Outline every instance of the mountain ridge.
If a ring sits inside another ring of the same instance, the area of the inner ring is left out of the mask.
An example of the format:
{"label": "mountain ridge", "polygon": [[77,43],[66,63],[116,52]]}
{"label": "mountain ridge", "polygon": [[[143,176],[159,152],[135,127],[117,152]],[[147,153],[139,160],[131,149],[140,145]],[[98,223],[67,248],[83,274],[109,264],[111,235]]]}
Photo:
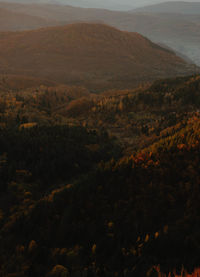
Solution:
{"label": "mountain ridge", "polygon": [[[14,13],[21,13],[42,18],[41,20],[47,20],[38,22],[42,22],[39,27],[64,25],[79,22],[101,22],[116,27],[121,30],[132,32],[138,32],[156,43],[164,43],[169,47],[174,49],[176,53],[180,53],[186,56],[196,64],[200,65],[199,50],[200,39],[199,35],[200,21],[198,15],[189,14],[163,13],[131,12],[114,11],[98,9],[90,9],[66,6],[38,4],[27,4],[5,3],[1,2],[0,7],[8,10]],[[27,27],[24,20],[23,24],[15,22],[12,24],[10,18],[4,17],[4,21],[0,26],[8,25],[10,31],[16,31],[16,26],[19,26],[18,30],[22,30],[21,26],[23,26],[24,30],[29,29],[35,29],[35,24]],[[18,19],[21,23],[21,18]]]}
{"label": "mountain ridge", "polygon": [[33,15],[28,15],[25,13],[10,11],[4,8],[0,8],[0,31],[10,31],[10,30],[14,31],[18,31],[26,29],[27,30],[32,29],[36,29],[42,27],[46,27],[57,24],[56,21],[51,21],[44,18]]}
{"label": "mountain ridge", "polygon": [[145,12],[162,13],[166,13],[189,14],[193,15],[200,14],[200,2],[195,2],[177,1],[168,1],[160,3],[149,5],[142,7],[134,9],[133,12]]}
{"label": "mountain ridge", "polygon": [[196,67],[188,64],[172,52],[159,46],[137,33],[123,32],[113,27],[103,24],[76,23],[60,27],[49,27],[31,31],[0,33],[0,73],[14,74],[15,72],[24,75],[48,79],[64,83],[85,83],[89,82],[98,84],[107,83],[109,85],[119,82],[126,83],[127,81],[133,84],[169,76],[191,74],[195,72]]}

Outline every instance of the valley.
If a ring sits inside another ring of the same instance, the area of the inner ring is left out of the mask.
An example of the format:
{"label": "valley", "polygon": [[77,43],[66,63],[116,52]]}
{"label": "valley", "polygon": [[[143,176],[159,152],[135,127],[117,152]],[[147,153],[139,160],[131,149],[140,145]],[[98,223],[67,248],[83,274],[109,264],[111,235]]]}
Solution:
{"label": "valley", "polygon": [[[0,273],[6,276],[32,276],[57,276],[58,272],[67,272],[68,276],[84,276],[83,274],[98,276],[99,272],[106,276],[111,276],[117,272],[126,276],[148,276],[155,273],[154,266],[159,263],[161,272],[167,276],[169,271],[193,272],[199,265],[198,259],[200,248],[198,237],[198,226],[194,227],[199,215],[199,190],[200,100],[199,94],[200,84],[200,76],[192,76],[156,81],[150,85],[130,90],[109,90],[95,95],[83,88],[52,84],[15,90],[9,89],[5,94],[1,88],[0,101],[0,150],[1,200],[0,204],[1,216],[0,226],[1,244],[0,258],[5,267],[0,267]],[[5,262],[9,254],[8,244],[12,252],[12,263]]]}
{"label": "valley", "polygon": [[[21,0],[15,3],[9,1],[0,3],[0,277],[198,277],[200,265],[200,236],[199,230],[200,208],[200,116],[199,3],[167,2],[134,9],[131,2],[111,1],[91,4],[90,1],[76,2],[78,7],[67,6],[71,1],[45,1],[29,2]],[[99,5],[103,7],[115,7],[115,10],[98,9]],[[131,8],[125,12],[125,6]],[[136,0],[135,7],[139,5]]]}

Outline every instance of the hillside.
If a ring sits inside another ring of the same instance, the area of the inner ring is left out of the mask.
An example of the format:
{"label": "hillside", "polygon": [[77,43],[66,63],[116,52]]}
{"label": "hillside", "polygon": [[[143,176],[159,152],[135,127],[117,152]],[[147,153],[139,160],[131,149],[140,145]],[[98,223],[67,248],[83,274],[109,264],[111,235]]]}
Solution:
{"label": "hillside", "polygon": [[[200,69],[181,53],[188,53],[192,60],[200,64],[200,22],[199,15],[179,13],[162,13],[160,4],[157,12],[119,12],[54,5],[49,3],[72,3],[73,0],[6,0],[31,4],[0,3],[0,277],[200,277]],[[105,5],[106,0],[93,0],[96,5]],[[92,0],[76,0],[86,6]],[[120,4],[121,0],[107,0],[108,6],[115,2]],[[175,54],[171,47],[175,48],[181,55]],[[133,0],[124,0],[124,3],[131,4]],[[159,42],[155,44],[146,35]],[[141,32],[128,32],[132,30]]]}
{"label": "hillside", "polygon": [[0,75],[0,90],[4,91],[20,91],[24,89],[31,88],[36,88],[43,85],[48,87],[50,86],[54,86],[58,85],[54,82],[53,82],[50,80],[43,79],[31,77],[20,75],[11,75],[4,74]]}
{"label": "hillside", "polygon": [[[0,276],[11,277],[48,277],[117,276],[130,277],[188,276],[193,272],[198,276],[200,249],[199,224],[200,212],[199,206],[200,194],[199,182],[200,148],[200,76],[194,76],[155,81],[152,85],[131,90],[112,90],[90,98],[87,91],[78,87],[42,87],[31,90],[12,91],[0,94],[0,176],[1,180],[0,187]],[[121,134],[129,131],[129,138],[139,137],[134,148],[127,154],[128,143],[121,144],[119,140],[109,135],[109,124],[120,129]],[[54,110],[55,106],[65,103],[64,114]],[[96,121],[91,127],[91,118]],[[83,101],[84,96],[90,105]],[[80,100],[76,97],[79,91]]]}
{"label": "hillside", "polygon": [[138,34],[134,33],[123,32],[109,26],[100,24],[73,24],[62,27],[55,27],[23,32],[5,33],[0,33],[0,73],[17,74],[49,79],[63,83],[82,84],[95,88],[108,87],[118,87],[123,86],[128,87],[132,87],[139,83],[165,77],[180,75],[188,75],[194,73],[197,68],[188,64],[178,57],[172,52],[164,49]]}
{"label": "hillside", "polygon": [[200,23],[199,16],[189,15],[176,14],[172,13],[153,13],[139,12],[137,13],[133,13],[124,20],[119,21],[113,24],[117,26],[121,29],[131,31],[135,31],[147,37],[156,43],[163,43],[175,50],[190,58],[193,62],[199,65],[200,63],[199,54],[199,50],[200,38],[199,33]]}
{"label": "hillside", "polygon": [[195,15],[200,14],[200,4],[199,2],[175,1],[170,1],[168,2],[160,3],[143,7],[132,10],[135,12],[142,12],[161,13],[169,13],[182,14],[186,14]]}
{"label": "hillside", "polygon": [[173,126],[177,125],[185,120],[195,114],[195,112],[199,113],[200,105],[199,89],[200,87],[200,76],[195,77],[188,77],[166,80],[156,81],[153,85],[137,88],[133,90],[111,90],[104,92],[94,99],[94,96],[77,99],[58,108],[55,113],[63,116],[76,122],[80,122],[87,123],[87,127],[107,130],[110,135],[117,137],[119,142],[124,146],[126,154],[146,147],[160,139],[161,137],[165,137],[175,130]]}
{"label": "hillside", "polygon": [[[198,14],[197,15],[188,13],[188,14],[169,12],[171,13],[151,12],[133,11],[125,12],[113,11],[98,9],[85,9],[77,7],[53,5],[41,4],[28,4],[4,3],[0,3],[0,7],[15,13],[19,13],[42,18],[47,21],[54,22],[54,25],[63,25],[75,22],[96,22],[105,23],[123,30],[134,32],[138,32],[157,43],[163,43],[188,57],[195,63],[200,65],[199,50],[200,39],[199,34],[200,22]],[[16,26],[11,26],[10,30],[16,30]],[[24,20],[24,30],[28,28]],[[187,12],[191,9],[187,7]],[[191,7],[193,7],[193,3],[191,3]]]}
{"label": "hillside", "polygon": [[52,26],[56,24],[56,22],[47,20],[33,15],[29,15],[22,13],[19,12],[19,13],[12,11],[10,11],[6,9],[0,8],[0,31],[17,31],[24,30],[35,29],[43,27]]}

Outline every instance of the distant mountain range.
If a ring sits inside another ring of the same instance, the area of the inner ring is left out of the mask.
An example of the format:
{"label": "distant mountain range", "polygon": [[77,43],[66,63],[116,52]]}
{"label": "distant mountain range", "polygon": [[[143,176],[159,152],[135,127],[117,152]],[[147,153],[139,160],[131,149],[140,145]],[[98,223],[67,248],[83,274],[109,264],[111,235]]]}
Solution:
{"label": "distant mountain range", "polygon": [[0,31],[16,31],[23,30],[36,29],[42,27],[50,26],[58,24],[55,21],[51,20],[51,21],[47,19],[40,17],[19,12],[17,13],[13,11],[8,11],[10,10],[0,8]]}
{"label": "distant mountain range", "polygon": [[168,2],[160,3],[152,5],[141,7],[134,10],[136,12],[143,12],[162,13],[166,13],[185,14],[189,14],[193,15],[200,14],[200,2],[195,2],[173,1],[175,2],[170,1]]}
{"label": "distant mountain range", "polygon": [[138,83],[145,82],[160,78],[181,75],[193,74],[197,68],[188,64],[178,57],[172,52],[154,44],[150,41],[137,33],[133,33],[123,32],[103,24],[94,24],[80,23],[59,27],[46,28],[32,31],[8,33],[4,32],[0,34],[0,74],[16,74],[46,79],[62,83],[79,84],[93,88],[110,87],[132,87]]}
{"label": "distant mountain range", "polygon": [[95,0],[6,0],[7,3],[30,4],[49,4],[68,5],[76,7],[89,8],[107,9],[112,10],[129,10],[138,8],[142,10],[142,11],[149,10],[157,12],[166,9],[165,12],[171,12],[175,13],[176,12],[181,13],[179,12],[188,13],[195,14],[195,6],[199,11],[199,3],[190,1],[185,2],[181,1],[172,1],[166,2],[162,0],[123,0],[125,1],[117,0],[101,0],[103,1]]}
{"label": "distant mountain range", "polygon": [[[179,54],[186,56],[193,62],[200,65],[200,31],[200,18],[198,14],[192,14],[192,10],[198,12],[199,3],[190,3],[189,8],[185,8],[188,4],[181,2],[169,2],[145,8],[145,11],[141,9],[127,12],[113,11],[102,9],[87,9],[78,7],[54,5],[52,4],[19,4],[5,2],[7,3],[0,3],[0,7],[2,16],[0,18],[0,30],[5,31],[28,30],[42,27],[64,25],[79,22],[90,22],[105,23],[125,31],[138,32],[147,37],[156,43],[164,44],[173,49]],[[168,11],[174,11],[170,13],[163,13],[164,7],[168,7]],[[189,13],[187,15],[182,12],[184,10]],[[154,8],[158,12],[153,12]],[[180,11],[181,13],[174,13]]]}
{"label": "distant mountain range", "polygon": [[98,1],[100,0],[8,0],[5,2],[9,3],[28,4],[52,4],[65,5],[69,5],[77,7],[90,8],[97,8],[115,10],[129,10],[140,6],[144,6],[142,5],[138,4],[141,3],[138,1],[135,2],[127,0],[122,3],[122,1],[118,0]]}
{"label": "distant mountain range", "polygon": [[[149,4],[149,0],[134,0],[136,1],[128,0],[123,0],[125,1],[117,0],[100,0],[102,1],[96,0],[6,0],[7,3],[29,4],[52,4],[65,5],[69,5],[77,7],[88,8],[98,8],[102,9],[119,10],[130,10],[138,7],[142,7]],[[155,0],[150,2],[153,4],[154,3],[158,3],[161,1],[157,0]]]}

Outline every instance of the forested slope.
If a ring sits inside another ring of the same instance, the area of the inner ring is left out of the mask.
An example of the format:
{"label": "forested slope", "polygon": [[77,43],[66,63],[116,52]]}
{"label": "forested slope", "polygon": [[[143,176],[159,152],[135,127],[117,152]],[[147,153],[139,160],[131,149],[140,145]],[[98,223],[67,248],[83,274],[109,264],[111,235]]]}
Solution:
{"label": "forested slope", "polygon": [[[71,276],[157,276],[158,264],[161,272],[182,271],[192,272],[199,264],[200,249],[199,222],[200,123],[199,106],[200,80],[198,76],[157,81],[149,86],[130,91],[106,91],[100,96],[91,96],[81,88],[41,88],[36,91],[10,92],[1,96],[1,102],[6,100],[6,108],[1,114],[0,145],[0,173],[1,183],[0,220],[0,274],[7,277],[18,276]],[[123,147],[119,135],[117,140],[108,134],[113,109],[115,110],[117,121],[122,131],[126,121],[130,120],[130,113],[134,113],[134,121],[140,129],[137,134],[138,140],[134,142],[134,149],[124,142]],[[36,123],[27,116],[30,112],[35,113],[38,108],[40,117]],[[97,120],[102,122],[99,126],[92,121],[93,112]],[[17,113],[15,100],[24,108]],[[91,104],[80,105],[85,98],[90,100]],[[58,109],[54,110],[50,103],[58,104]],[[78,112],[74,108],[79,100]],[[60,108],[60,101],[65,105]],[[49,121],[43,121],[45,116]],[[147,139],[147,132],[151,139]]]}
{"label": "forested slope", "polygon": [[165,49],[153,43],[149,40],[137,33],[123,32],[107,25],[101,24],[78,23],[60,27],[44,28],[32,31],[16,32],[4,32],[0,33],[0,74],[21,75],[43,79],[49,79],[55,82],[76,85],[81,85],[97,91],[109,88],[132,88],[141,83],[151,81],[159,78],[163,78],[175,76],[184,76],[198,72],[199,70],[196,66],[187,63],[171,51]]}

